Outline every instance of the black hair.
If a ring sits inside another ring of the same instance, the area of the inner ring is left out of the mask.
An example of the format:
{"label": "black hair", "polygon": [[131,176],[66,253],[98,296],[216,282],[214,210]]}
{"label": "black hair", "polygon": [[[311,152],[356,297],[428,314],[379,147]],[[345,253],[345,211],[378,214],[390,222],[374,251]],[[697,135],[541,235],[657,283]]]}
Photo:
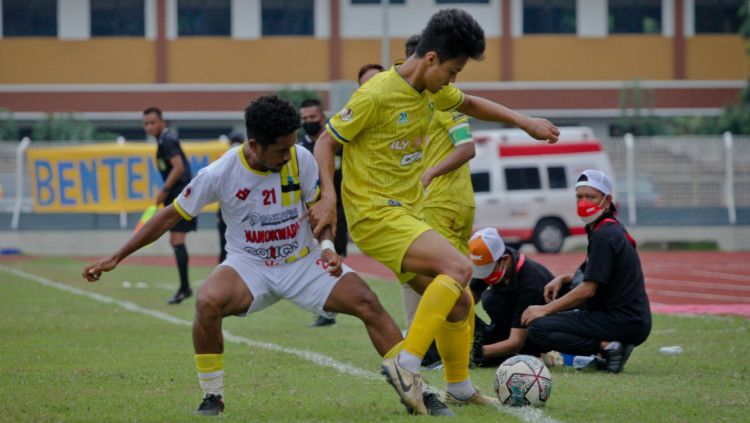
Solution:
{"label": "black hair", "polygon": [[359,82],[364,74],[368,71],[374,69],[375,69],[379,72],[385,71],[383,66],[379,64],[372,63],[370,64],[366,64],[361,67],[358,72],[358,75],[357,82]]}
{"label": "black hair", "polygon": [[448,60],[465,57],[477,60],[482,59],[485,48],[485,38],[483,29],[471,15],[465,11],[457,9],[444,9],[434,14],[430,19],[421,34],[421,38],[416,49],[417,57],[424,57],[427,52],[434,51],[441,62]]}
{"label": "black hair", "polygon": [[300,115],[291,103],[274,95],[261,96],[250,103],[245,110],[245,124],[248,139],[255,139],[263,148],[276,143],[277,138],[290,134],[300,128]]}
{"label": "black hair", "polygon": [[147,108],[143,111],[143,116],[154,113],[158,116],[160,120],[163,120],[162,115],[162,110],[157,107],[152,106]]}
{"label": "black hair", "polygon": [[405,48],[405,53],[406,59],[414,54],[419,43],[421,38],[421,34],[416,34],[409,37],[406,41],[404,46]]}
{"label": "black hair", "polygon": [[317,107],[321,109],[322,111],[322,104],[318,99],[312,98],[307,98],[302,101],[300,108],[311,107]]}

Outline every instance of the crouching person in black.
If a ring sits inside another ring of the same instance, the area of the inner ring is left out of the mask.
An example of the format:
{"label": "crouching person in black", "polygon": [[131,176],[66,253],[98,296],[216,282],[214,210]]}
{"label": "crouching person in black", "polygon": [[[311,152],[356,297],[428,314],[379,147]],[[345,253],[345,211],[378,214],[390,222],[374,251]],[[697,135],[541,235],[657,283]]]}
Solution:
{"label": "crouching person in black", "polygon": [[[506,247],[496,228],[485,228],[476,232],[469,241],[469,251],[473,264],[473,272],[470,286],[476,302],[480,301],[490,320],[489,326],[477,317],[475,335],[471,358],[473,363],[481,367],[495,367],[511,356],[517,354],[537,355],[547,351],[531,342],[527,336],[527,328],[521,321],[522,314],[528,306],[545,304],[544,295],[544,287],[553,277],[552,273],[542,265],[528,258],[517,250]],[[550,357],[542,357],[551,364]]]}
{"label": "crouching person in black", "polygon": [[576,194],[579,215],[586,225],[588,244],[586,261],[579,267],[581,278],[570,275],[558,276],[545,287],[545,298],[548,304],[531,306],[523,313],[522,323],[528,326],[528,339],[543,349],[552,349],[572,355],[600,355],[602,359],[598,361],[598,369],[615,373],[621,372],[634,347],[644,342],[651,331],[651,320],[650,307],[644,284],[644,277],[634,241],[616,218],[616,211],[612,201],[613,186],[609,177],[603,173],[595,170],[586,170],[580,176],[576,185]]}

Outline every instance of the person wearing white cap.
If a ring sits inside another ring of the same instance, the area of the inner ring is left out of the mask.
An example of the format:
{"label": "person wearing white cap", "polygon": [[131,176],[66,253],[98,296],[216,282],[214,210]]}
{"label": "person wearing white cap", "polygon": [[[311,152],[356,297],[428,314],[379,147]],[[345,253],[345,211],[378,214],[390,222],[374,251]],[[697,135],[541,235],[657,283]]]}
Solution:
{"label": "person wearing white cap", "polygon": [[635,242],[617,219],[612,197],[613,185],[609,177],[601,171],[587,169],[579,176],[576,186],[576,193],[578,214],[585,224],[588,237],[587,258],[576,273],[580,278],[570,274],[556,277],[545,288],[545,305],[531,306],[523,313],[522,323],[528,325],[528,336],[530,340],[544,349],[549,349],[573,355],[600,355],[598,369],[615,373],[621,372],[634,347],[644,342],[651,331],[651,318],[649,301],[646,293],[642,269]]}
{"label": "person wearing white cap", "polygon": [[521,323],[522,312],[529,306],[545,304],[544,295],[544,286],[553,279],[553,274],[541,264],[529,258],[515,249],[506,246],[496,228],[484,228],[476,232],[469,241],[468,245],[473,267],[472,279],[470,285],[475,301],[481,300],[484,309],[490,318],[490,325],[486,326],[477,316],[477,328],[483,327],[475,335],[474,345],[472,349],[472,362],[481,367],[496,366],[510,356],[521,353],[536,355],[546,352],[527,340],[527,327]]}

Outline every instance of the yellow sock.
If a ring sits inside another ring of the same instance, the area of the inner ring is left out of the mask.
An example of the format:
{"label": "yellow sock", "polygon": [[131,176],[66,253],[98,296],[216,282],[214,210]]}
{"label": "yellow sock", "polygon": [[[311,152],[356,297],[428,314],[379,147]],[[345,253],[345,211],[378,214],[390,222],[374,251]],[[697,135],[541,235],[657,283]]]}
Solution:
{"label": "yellow sock", "polygon": [[444,366],[444,378],[447,383],[456,383],[464,381],[469,378],[469,370],[468,372],[470,354],[473,338],[473,330],[475,313],[473,301],[469,292],[471,303],[468,315],[462,321],[456,322],[447,322],[436,332],[436,345]]}
{"label": "yellow sock", "polygon": [[384,356],[384,358],[389,359],[387,358],[392,358],[398,355],[399,352],[403,349],[404,345],[404,341],[402,340],[389,350]]}
{"label": "yellow sock", "polygon": [[404,350],[420,358],[423,357],[435,337],[436,333],[445,322],[446,317],[452,309],[463,291],[463,287],[451,277],[440,274],[432,281],[424,292],[417,308],[414,318],[404,342]]}
{"label": "yellow sock", "polygon": [[200,387],[206,395],[210,394],[223,396],[223,373],[223,354],[195,354],[195,361]]}

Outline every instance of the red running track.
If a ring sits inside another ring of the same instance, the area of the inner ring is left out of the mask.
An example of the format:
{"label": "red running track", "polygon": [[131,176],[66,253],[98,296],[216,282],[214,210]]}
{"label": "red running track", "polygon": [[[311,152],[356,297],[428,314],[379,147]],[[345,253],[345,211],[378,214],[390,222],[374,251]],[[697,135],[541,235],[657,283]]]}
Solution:
{"label": "red running track", "polygon": [[[750,252],[640,252],[646,280],[646,287],[654,312],[661,313],[718,314],[725,315],[736,315],[750,318]],[[584,253],[567,253],[563,254],[535,254],[530,257],[545,265],[555,274],[572,273],[584,258]],[[395,280],[394,275],[380,263],[362,254],[354,254],[345,259],[346,263],[362,274],[387,280]],[[174,266],[174,257],[159,257],[137,256],[126,259],[125,263],[147,265]],[[216,265],[216,257],[205,257],[191,257],[191,265]],[[26,257],[0,256],[0,262],[5,262],[28,258]],[[90,262],[92,258],[82,258],[81,261]]]}

